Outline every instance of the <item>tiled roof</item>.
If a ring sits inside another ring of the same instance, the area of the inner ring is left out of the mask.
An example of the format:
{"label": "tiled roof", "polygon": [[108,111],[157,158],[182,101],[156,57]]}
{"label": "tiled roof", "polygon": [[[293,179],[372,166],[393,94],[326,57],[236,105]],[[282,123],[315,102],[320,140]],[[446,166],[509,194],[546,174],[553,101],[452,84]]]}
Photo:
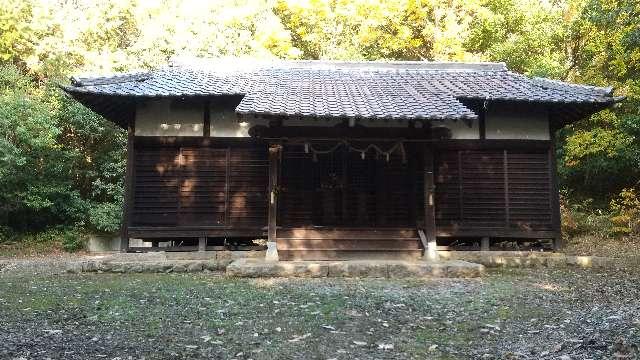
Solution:
{"label": "tiled roof", "polygon": [[489,63],[469,64],[463,63],[393,62],[389,63],[363,62],[288,61],[265,63],[238,62],[211,63],[206,66],[173,65],[144,73],[121,74],[104,77],[73,78],[71,86],[63,87],[67,92],[80,95],[142,97],[146,98],[231,95],[245,95],[236,111],[241,114],[371,118],[432,119],[468,119],[477,117],[475,113],[463,105],[464,100],[499,100],[567,104],[594,104],[605,106],[616,101],[609,88],[592,87],[536,78],[532,79],[510,71],[503,64]]}

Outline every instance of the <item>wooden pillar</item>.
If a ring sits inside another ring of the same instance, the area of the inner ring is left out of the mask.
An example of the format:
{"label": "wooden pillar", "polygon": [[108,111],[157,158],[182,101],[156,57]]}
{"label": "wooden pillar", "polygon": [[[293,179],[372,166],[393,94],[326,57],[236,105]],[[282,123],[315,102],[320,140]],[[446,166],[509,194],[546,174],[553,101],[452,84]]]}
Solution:
{"label": "wooden pillar", "polygon": [[435,196],[434,192],[435,188],[434,177],[434,164],[433,153],[431,149],[428,145],[425,145],[424,150],[424,217],[424,234],[426,239],[427,247],[425,250],[425,260],[438,260],[436,238],[435,209]]}
{"label": "wooden pillar", "polygon": [[486,101],[481,105],[478,114],[479,133],[479,137],[482,141],[486,139],[486,106],[488,105]]}
{"label": "wooden pillar", "polygon": [[409,147],[408,149],[410,154],[407,159],[408,163],[408,167],[407,171],[409,175],[408,178],[410,189],[408,193],[409,214],[409,222],[415,224],[418,220],[417,211],[418,207],[417,200],[418,196],[417,195],[418,188],[417,184],[418,180],[418,172],[416,168],[416,163],[414,155],[414,147]]}
{"label": "wooden pillar", "polygon": [[386,201],[385,173],[384,166],[381,159],[376,159],[375,164],[375,205],[376,213],[375,222],[376,226],[380,227],[386,225],[386,215],[389,210],[385,207]]}
{"label": "wooden pillar", "polygon": [[278,144],[271,144],[268,149],[269,153],[269,197],[268,201],[269,205],[268,210],[268,238],[266,260],[278,261],[277,245],[276,241],[277,235],[276,230],[277,216],[278,181],[280,168],[282,145]]}
{"label": "wooden pillar", "polygon": [[503,173],[504,193],[505,215],[505,222],[504,226],[506,231],[510,230],[511,223],[510,218],[510,209],[509,186],[509,180],[508,153],[506,149],[503,152]]}
{"label": "wooden pillar", "polygon": [[121,231],[120,252],[126,252],[129,248],[129,236],[128,229],[132,222],[131,219],[134,205],[135,163],[135,146],[134,142],[135,138],[135,111],[133,116],[129,119],[127,129],[127,157],[125,179],[125,189],[123,207],[123,215],[121,225]]}
{"label": "wooden pillar", "polygon": [[554,234],[553,245],[554,251],[560,251],[564,246],[561,230],[560,199],[559,201],[559,189],[557,175],[556,150],[555,145],[555,130],[552,126],[550,132],[550,146],[548,154],[549,160],[548,159],[549,167],[550,191],[550,199],[552,219],[552,225]]}

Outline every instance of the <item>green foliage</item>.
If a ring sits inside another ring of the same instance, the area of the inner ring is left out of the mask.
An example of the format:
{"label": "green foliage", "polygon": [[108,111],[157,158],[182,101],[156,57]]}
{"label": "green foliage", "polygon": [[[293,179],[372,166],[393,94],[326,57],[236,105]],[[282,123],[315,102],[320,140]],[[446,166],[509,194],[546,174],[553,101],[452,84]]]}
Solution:
{"label": "green foliage", "polygon": [[84,246],[84,242],[82,236],[77,233],[73,231],[67,231],[62,233],[62,247],[65,251],[70,252],[75,252],[82,249]]}
{"label": "green foliage", "polygon": [[9,229],[6,237],[0,237],[0,255],[5,256],[24,256],[26,255],[55,252],[64,250],[64,242],[68,243],[69,249],[75,248],[75,251],[80,249],[84,246],[78,229],[61,226],[56,226],[36,231],[24,232],[17,233]]}
{"label": "green foliage", "polygon": [[600,209],[593,204],[593,199],[587,199],[580,201],[573,201],[569,195],[565,193],[561,197],[561,217],[562,231],[565,236],[574,237],[582,235],[594,235],[600,237],[608,237],[612,235],[613,231],[613,227],[610,218],[610,214],[605,210]]}
{"label": "green foliage", "polygon": [[13,229],[5,225],[0,225],[0,244],[12,241],[14,239],[15,235]]}
{"label": "green foliage", "polygon": [[612,211],[611,220],[614,226],[613,228],[613,232],[619,235],[623,235],[640,234],[640,196],[637,190],[632,188],[628,188],[622,190],[618,196],[611,200],[610,206]]}
{"label": "green foliage", "polygon": [[421,0],[374,2],[366,0],[348,1],[317,0],[309,1],[295,1],[279,0],[274,7],[274,11],[291,34],[292,45],[301,52],[301,57],[305,59],[340,59],[344,60],[363,59],[374,60],[383,59],[406,60],[467,60],[477,58],[465,49],[463,44],[473,12],[478,6],[475,1],[427,1]]}
{"label": "green foliage", "polygon": [[120,222],[122,206],[118,203],[105,202],[103,203],[94,203],[89,209],[89,222],[97,231],[108,233],[115,233],[120,227]]}
{"label": "green foliage", "polygon": [[566,128],[560,134],[560,174],[564,186],[573,189],[578,198],[593,197],[606,204],[610,198],[614,197],[624,188],[634,187],[640,179],[640,40],[638,36],[640,25],[640,3],[634,0],[587,0],[584,5],[580,14],[571,24],[570,63],[568,78],[580,82],[585,82],[602,86],[614,86],[617,95],[628,98],[616,108],[602,112]]}
{"label": "green foliage", "polygon": [[489,60],[506,62],[510,69],[532,75],[556,78],[561,78],[566,70],[566,59],[564,51],[564,40],[568,31],[567,27],[568,23],[564,18],[569,16],[566,2],[542,2],[535,0],[485,0],[482,7],[473,18],[470,27],[470,33],[465,43],[465,47],[475,53],[479,53]]}
{"label": "green foliage", "polygon": [[[0,71],[0,184],[4,190],[0,193],[0,218],[3,224],[19,232],[45,229],[53,225],[62,224],[70,226],[81,224],[90,229],[112,231],[118,226],[113,224],[113,219],[119,217],[122,194],[125,142],[123,131],[65,96],[49,82],[35,82],[12,66],[1,66]],[[101,215],[93,215],[94,208],[102,209]]]}

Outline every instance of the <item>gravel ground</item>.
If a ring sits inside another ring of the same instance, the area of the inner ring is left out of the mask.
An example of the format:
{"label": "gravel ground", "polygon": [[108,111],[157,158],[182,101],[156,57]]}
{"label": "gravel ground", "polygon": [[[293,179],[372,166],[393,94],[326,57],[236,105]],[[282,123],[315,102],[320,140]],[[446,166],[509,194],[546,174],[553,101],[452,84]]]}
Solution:
{"label": "gravel ground", "polygon": [[208,274],[64,274],[59,271],[58,260],[50,260],[49,268],[40,260],[0,273],[0,359],[181,359],[185,358],[262,359],[584,359],[637,358],[640,341],[640,274],[639,270],[619,271],[560,269],[493,270],[483,279],[392,280],[360,279],[232,279]]}
{"label": "gravel ground", "polygon": [[65,272],[67,264],[72,261],[76,261],[82,258],[80,256],[68,254],[70,255],[53,255],[45,257],[38,257],[13,259],[9,258],[0,258],[0,274],[5,273],[16,273],[24,275],[46,275],[61,274]]}

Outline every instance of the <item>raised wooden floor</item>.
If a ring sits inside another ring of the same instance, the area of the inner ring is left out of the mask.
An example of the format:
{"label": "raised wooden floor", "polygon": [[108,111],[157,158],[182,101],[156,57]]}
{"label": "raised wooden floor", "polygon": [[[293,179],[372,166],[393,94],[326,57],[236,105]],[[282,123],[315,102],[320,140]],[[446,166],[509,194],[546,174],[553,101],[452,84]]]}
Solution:
{"label": "raised wooden floor", "polygon": [[416,259],[421,257],[423,252],[416,229],[402,228],[380,228],[376,229],[348,228],[286,228],[277,230],[277,247],[280,260],[342,260],[365,259]]}

